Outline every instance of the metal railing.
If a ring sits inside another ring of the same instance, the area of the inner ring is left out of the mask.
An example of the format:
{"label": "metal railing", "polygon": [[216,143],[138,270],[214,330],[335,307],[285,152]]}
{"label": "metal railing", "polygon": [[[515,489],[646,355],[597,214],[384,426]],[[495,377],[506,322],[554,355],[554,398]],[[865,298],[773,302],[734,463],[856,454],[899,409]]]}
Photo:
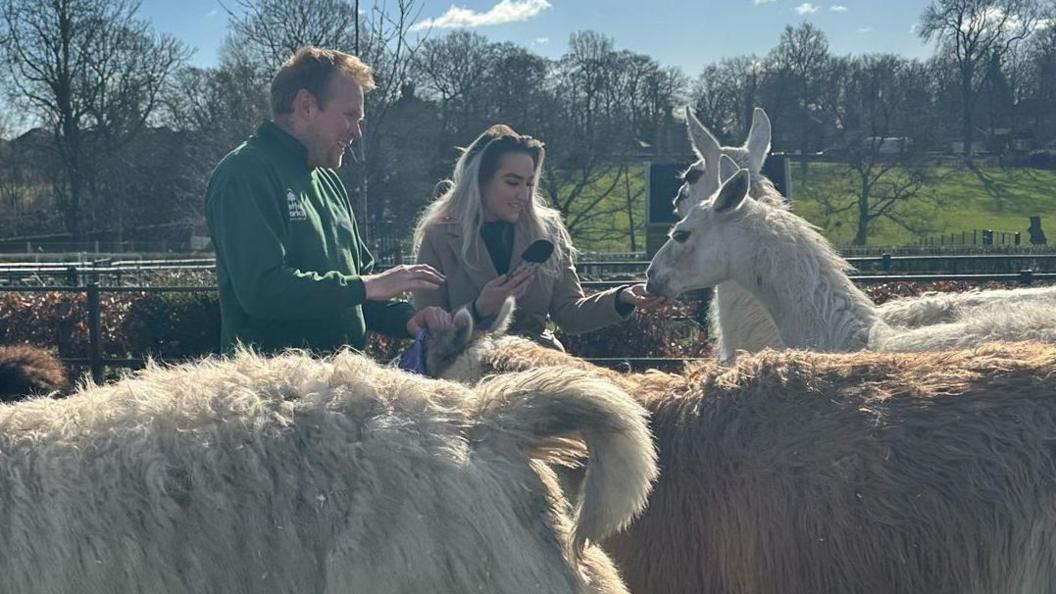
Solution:
{"label": "metal railing", "polygon": [[[142,285],[159,273],[194,272],[205,274],[215,270],[215,260],[211,258],[170,260],[100,260],[93,262],[32,262],[0,263],[0,285],[37,286],[55,285],[84,286],[91,282],[120,286],[126,283]],[[907,275],[926,274],[962,275],[985,270],[987,274],[1006,275],[992,280],[1012,280],[1007,275],[1024,275],[1030,270],[1036,275],[1056,271],[1056,253],[1022,253],[1009,254],[901,255],[860,256],[845,258],[861,272],[851,276],[859,277],[878,272]],[[598,260],[577,261],[577,268],[584,280],[601,281],[607,277],[619,277],[626,281],[643,276],[649,262],[642,260]]]}
{"label": "metal railing", "polygon": [[[216,291],[216,286],[102,286],[91,280],[82,286],[54,285],[32,286],[0,286],[0,292],[39,292],[84,293],[86,297],[88,340],[88,352],[86,357],[62,357],[65,363],[89,366],[94,381],[102,382],[104,367],[109,366],[138,367],[143,364],[145,358],[109,358],[103,356],[103,330],[101,324],[101,293],[207,293]],[[1025,270],[1017,273],[1001,274],[900,274],[881,275],[857,274],[850,276],[858,283],[868,283],[910,281],[932,282],[937,281],[1016,282],[1027,285],[1041,281],[1056,281],[1056,272],[1037,272]],[[693,359],[679,358],[675,359],[640,357],[614,357],[610,358],[588,358],[587,360],[605,366],[635,370],[647,368],[674,369]],[[583,288],[590,290],[602,290],[640,280],[582,280]]]}
{"label": "metal railing", "polygon": [[0,292],[36,292],[85,293],[86,299],[88,342],[88,352],[86,357],[61,357],[66,364],[87,365],[90,369],[93,380],[99,383],[103,378],[103,370],[105,366],[124,366],[137,367],[142,366],[145,358],[108,358],[103,356],[102,310],[100,297],[102,293],[187,293],[216,292],[216,287],[104,287],[94,283],[89,283],[85,286],[72,287],[68,286],[0,287]]}

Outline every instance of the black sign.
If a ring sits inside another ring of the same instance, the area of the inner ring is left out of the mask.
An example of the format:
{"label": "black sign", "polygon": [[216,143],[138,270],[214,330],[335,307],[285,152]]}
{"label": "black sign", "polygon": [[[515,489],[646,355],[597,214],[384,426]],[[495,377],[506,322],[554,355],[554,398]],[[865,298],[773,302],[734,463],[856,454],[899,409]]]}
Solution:
{"label": "black sign", "polygon": [[657,224],[670,225],[680,220],[673,207],[673,202],[681,183],[680,175],[689,167],[690,163],[677,164],[673,163],[650,163],[648,171],[647,208],[647,224]]}
{"label": "black sign", "polygon": [[792,201],[792,192],[790,172],[790,163],[788,157],[777,154],[769,156],[763,165],[761,173],[772,181],[779,193],[785,197],[787,201]]}
{"label": "black sign", "polygon": [[[680,176],[692,163],[650,163],[648,171],[647,210],[647,224],[669,226],[680,220],[673,207],[673,201],[682,182]],[[764,164],[761,172],[772,181],[777,189],[786,199],[790,199],[791,187],[789,159],[782,155],[771,155]]]}

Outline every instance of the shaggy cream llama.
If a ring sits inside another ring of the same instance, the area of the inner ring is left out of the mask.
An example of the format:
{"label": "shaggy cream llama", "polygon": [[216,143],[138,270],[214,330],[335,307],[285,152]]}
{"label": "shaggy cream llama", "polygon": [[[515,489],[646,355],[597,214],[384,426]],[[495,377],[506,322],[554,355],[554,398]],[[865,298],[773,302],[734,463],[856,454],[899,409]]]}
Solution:
{"label": "shaggy cream llama", "polygon": [[[296,352],[269,359],[243,351],[229,360],[212,360],[170,368],[151,367],[133,377],[107,386],[87,386],[66,400],[37,399],[0,407],[0,591],[24,594],[70,592],[230,593],[305,592],[393,594],[410,592],[569,593],[615,594],[627,592],[604,554],[593,544],[626,524],[643,506],[657,468],[643,409],[613,385],[583,371],[552,369],[505,375],[469,388],[378,366],[365,357],[347,351],[321,361]],[[541,460],[561,456],[568,436],[582,437],[590,456],[584,484],[574,507],[567,503]]]}
{"label": "shaggy cream llama", "polygon": [[[740,168],[746,168],[750,176],[749,197],[775,208],[787,209],[787,203],[760,170],[769,153],[771,133],[771,123],[762,109],[756,108],[746,144],[740,147],[720,146],[714,135],[686,108],[687,131],[698,159],[684,175],[684,182],[675,199],[675,205],[679,215],[685,217],[693,206],[710,198],[728,178]],[[876,311],[881,319],[889,325],[910,328],[957,321],[971,317],[975,308],[999,304],[1041,303],[1056,307],[1056,286],[1024,289],[977,291],[928,295],[898,299],[879,306]],[[756,352],[766,347],[780,348],[784,346],[772,317],[751,295],[734,281],[725,281],[716,285],[709,311],[718,356],[722,360],[731,360],[739,350]]]}
{"label": "shaggy cream llama", "polygon": [[693,207],[687,216],[674,226],[670,238],[655,255],[647,271],[648,290],[655,294],[674,297],[687,290],[709,287],[732,280],[750,293],[772,318],[784,347],[822,351],[886,350],[915,351],[962,347],[995,340],[1025,340],[1056,341],[1056,312],[1048,302],[995,303],[972,309],[970,318],[912,329],[895,327],[885,323],[873,302],[847,277],[849,266],[808,222],[784,209],[774,208],[748,197],[750,173],[742,168],[712,198]]}

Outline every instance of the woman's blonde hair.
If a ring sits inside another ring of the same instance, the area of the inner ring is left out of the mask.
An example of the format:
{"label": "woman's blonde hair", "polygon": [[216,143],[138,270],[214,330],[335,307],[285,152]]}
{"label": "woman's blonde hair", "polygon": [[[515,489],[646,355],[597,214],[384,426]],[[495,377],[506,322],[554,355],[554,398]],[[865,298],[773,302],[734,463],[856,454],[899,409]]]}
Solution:
{"label": "woman's blonde hair", "polygon": [[[533,159],[535,181],[538,182],[545,157],[545,149],[542,142],[529,136],[519,134],[507,125],[498,124],[490,127],[465,148],[456,163],[451,179],[441,182],[444,192],[425,209],[417,224],[414,234],[414,250],[417,255],[428,229],[446,219],[456,220],[460,228],[462,240],[460,252],[467,265],[475,268],[482,263],[469,261],[469,253],[475,253],[475,242],[481,241],[480,229],[484,222],[484,210],[481,186],[494,176],[503,156],[510,153],[528,154]],[[561,218],[559,211],[549,206],[534,183],[530,202],[514,225],[529,241],[544,238],[553,242],[556,251],[542,268],[555,273],[561,266],[563,260],[575,256],[570,236]]]}

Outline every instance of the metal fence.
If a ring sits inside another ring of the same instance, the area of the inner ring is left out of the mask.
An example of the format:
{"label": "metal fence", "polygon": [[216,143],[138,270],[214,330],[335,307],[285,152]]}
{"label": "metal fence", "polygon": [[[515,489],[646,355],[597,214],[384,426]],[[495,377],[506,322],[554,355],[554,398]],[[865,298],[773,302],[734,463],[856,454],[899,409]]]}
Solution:
{"label": "metal fence", "polygon": [[[203,293],[216,291],[216,286],[102,286],[94,278],[82,284],[78,276],[78,283],[62,285],[22,286],[0,286],[0,292],[43,292],[82,293],[86,294],[87,322],[89,345],[87,356],[62,358],[66,364],[84,365],[90,368],[93,379],[97,382],[102,382],[104,367],[113,366],[138,368],[143,365],[144,358],[109,358],[103,356],[100,296],[104,293]],[[905,281],[930,282],[934,281],[1017,282],[1028,285],[1037,282],[1056,282],[1056,272],[1035,272],[1030,269],[1014,273],[912,274],[858,274],[850,276],[859,284]],[[585,360],[604,366],[628,370],[639,370],[651,368],[672,370],[693,359],[674,359],[639,357],[619,357],[615,358],[589,358]],[[603,290],[640,278],[634,277],[626,280],[586,280],[581,283],[589,291]],[[642,262],[622,262],[621,265],[638,264],[637,272],[641,272]],[[612,266],[614,262],[598,262],[601,267]],[[706,306],[700,310],[706,311]]]}
{"label": "metal fence", "polygon": [[[0,286],[85,286],[92,282],[106,286],[136,286],[153,285],[176,273],[195,274],[203,287],[215,284],[215,260],[210,258],[162,260],[118,260],[106,259],[76,262],[0,262]],[[957,276],[946,280],[976,279],[979,273],[998,280],[1007,280],[1009,275],[1016,275],[1015,281],[1056,271],[1056,253],[1025,252],[1009,254],[952,254],[852,256],[846,260],[859,271],[853,277],[871,281],[871,275],[880,274],[875,280],[903,280],[907,276],[912,276],[911,280],[936,280],[917,275],[934,275]],[[582,258],[576,264],[582,278],[588,281],[620,280],[627,281],[642,278],[648,265],[639,254],[626,254],[637,259],[620,259],[610,256],[598,259]]]}
{"label": "metal fence", "polygon": [[[0,286],[0,292],[39,292],[82,293],[86,295],[88,342],[88,351],[84,357],[63,357],[62,362],[71,365],[82,365],[90,369],[93,380],[98,383],[103,381],[105,368],[109,366],[136,368],[143,367],[145,357],[122,358],[104,357],[103,352],[103,339],[101,295],[105,293],[214,293],[217,288],[210,286],[173,286],[167,287],[129,286],[121,287],[103,286],[91,281],[83,286],[42,286],[24,287]],[[586,358],[585,360],[602,366],[630,371],[641,371],[647,369],[674,370],[695,358],[616,357],[611,358]],[[584,283],[585,287],[595,290],[600,290],[623,284],[615,281],[589,281]]]}
{"label": "metal fence", "polygon": [[970,231],[953,232],[918,237],[917,245],[927,247],[966,246],[1020,246],[1023,242],[1023,235],[1017,231],[1003,231],[988,229],[974,229]]}

